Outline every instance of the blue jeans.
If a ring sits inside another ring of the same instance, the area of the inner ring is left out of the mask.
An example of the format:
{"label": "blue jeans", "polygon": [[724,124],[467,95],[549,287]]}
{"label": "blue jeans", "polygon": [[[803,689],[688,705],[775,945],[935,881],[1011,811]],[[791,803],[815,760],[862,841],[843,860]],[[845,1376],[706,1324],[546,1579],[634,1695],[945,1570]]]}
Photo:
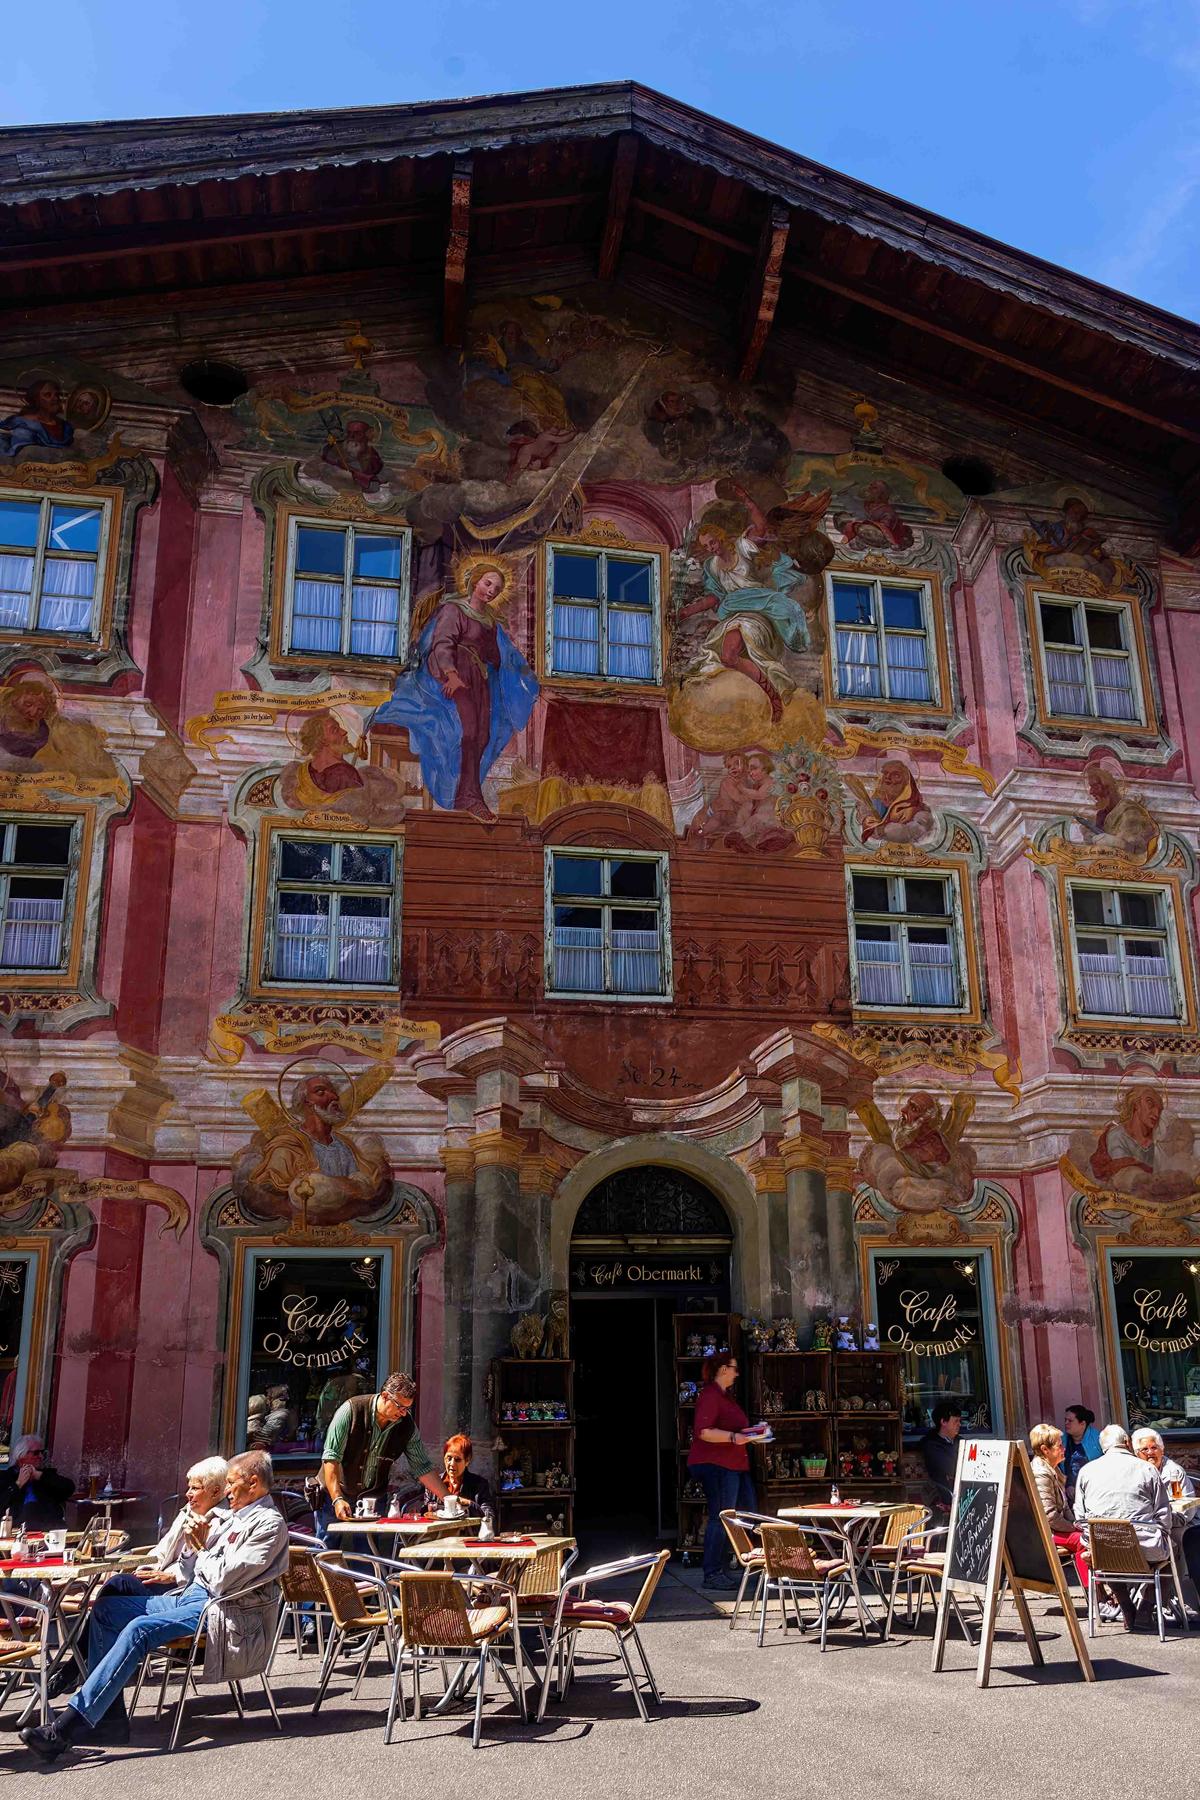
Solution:
{"label": "blue jeans", "polygon": [[724,1510],[755,1511],[757,1505],[754,1485],[748,1472],[727,1469],[719,1465],[705,1463],[692,1466],[692,1472],[699,1477],[703,1485],[708,1508],[708,1516],[703,1549],[703,1575],[705,1580],[722,1572],[727,1561],[729,1542],[719,1515]]}
{"label": "blue jeans", "polygon": [[180,1593],[107,1593],[97,1601],[90,1618],[88,1657],[89,1674],[70,1704],[92,1727],[100,1721],[153,1648],[194,1633],[210,1597],[206,1589],[195,1582]]}

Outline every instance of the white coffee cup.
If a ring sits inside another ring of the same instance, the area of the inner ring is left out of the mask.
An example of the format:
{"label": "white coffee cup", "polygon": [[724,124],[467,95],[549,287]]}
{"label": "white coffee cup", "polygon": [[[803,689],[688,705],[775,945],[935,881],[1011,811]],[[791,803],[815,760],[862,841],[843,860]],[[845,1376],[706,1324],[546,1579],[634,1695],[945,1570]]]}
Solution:
{"label": "white coffee cup", "polygon": [[66,1547],[67,1532],[63,1529],[47,1531],[45,1535],[45,1544],[49,1553],[54,1556],[61,1556]]}
{"label": "white coffee cup", "polygon": [[466,1509],[460,1497],[454,1494],[446,1494],[442,1499],[441,1513],[444,1518],[454,1520],[461,1519],[465,1514]]}
{"label": "white coffee cup", "polygon": [[356,1516],[366,1519],[374,1518],[376,1513],[376,1499],[372,1497],[363,1497],[356,1504]]}

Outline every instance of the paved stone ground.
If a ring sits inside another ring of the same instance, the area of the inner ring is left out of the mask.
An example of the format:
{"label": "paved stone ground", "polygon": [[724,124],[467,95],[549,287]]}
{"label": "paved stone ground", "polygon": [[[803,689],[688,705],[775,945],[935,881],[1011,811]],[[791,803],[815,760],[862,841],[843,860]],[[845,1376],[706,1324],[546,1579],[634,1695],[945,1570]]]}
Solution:
{"label": "paved stone ground", "polygon": [[1069,1769],[1069,1794],[1100,1800],[1129,1794],[1148,1749],[1168,1785],[1192,1783],[1198,1737],[1200,1634],[1167,1640],[1105,1626],[1092,1648],[1098,1679],[1090,1688],[1081,1681],[1051,1602],[1032,1602],[1047,1667],[1033,1670],[1011,1608],[1005,1608],[988,1691],[975,1688],[973,1655],[953,1632],[945,1673],[931,1675],[928,1610],[919,1631],[867,1645],[843,1622],[822,1656],[813,1637],[771,1630],[761,1652],[748,1625],[730,1634],[728,1612],[697,1592],[698,1573],[670,1565],[643,1636],[665,1699],[660,1713],[643,1726],[609,1662],[582,1673],[563,1708],[552,1703],[543,1725],[522,1727],[510,1704],[489,1703],[482,1748],[473,1753],[467,1712],[399,1727],[392,1747],[383,1746],[382,1722],[389,1684],[381,1654],[353,1703],[347,1681],[337,1681],[319,1717],[311,1716],[315,1661],[281,1655],[274,1680],[286,1734],[279,1738],[258,1706],[240,1723],[213,1689],[192,1709],[189,1734],[173,1759],[161,1754],[166,1731],[143,1714],[128,1750],[75,1754],[47,1771],[0,1729],[0,1775],[19,1772],[83,1800],[125,1800],[213,1791],[225,1796],[365,1797],[391,1791],[439,1796],[485,1790],[518,1800],[657,1797],[789,1796],[797,1790],[894,1800],[1002,1800]]}

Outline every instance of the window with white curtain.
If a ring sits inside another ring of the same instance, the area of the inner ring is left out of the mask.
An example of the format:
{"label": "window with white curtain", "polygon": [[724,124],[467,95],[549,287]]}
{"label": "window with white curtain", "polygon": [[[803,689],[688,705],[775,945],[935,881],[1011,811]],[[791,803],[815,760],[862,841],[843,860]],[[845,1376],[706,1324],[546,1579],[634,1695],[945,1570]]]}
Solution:
{"label": "window with white curtain", "polygon": [[550,850],[546,859],[547,913],[547,992],[557,995],[665,998],[670,992],[669,920],[667,906],[667,858],[654,853],[602,854],[594,851]]}
{"label": "window with white curtain", "polygon": [[1093,717],[1134,724],[1145,722],[1132,616],[1130,604],[1040,597],[1037,606],[1040,641],[1050,715],[1067,717]]}
{"label": "window with white curtain", "polygon": [[0,493],[0,630],[43,633],[72,637],[92,637],[96,634],[108,532],[109,502],[65,499],[60,496],[22,496]]}
{"label": "window with white curtain", "polygon": [[547,638],[547,670],[551,675],[606,678],[614,681],[654,683],[660,678],[660,607],[657,556],[550,544],[546,546]]}
{"label": "window with white curtain", "polygon": [[77,826],[59,821],[18,821],[0,819],[0,969],[23,971],[57,970],[66,960],[69,896]]}
{"label": "window with white curtain", "polygon": [[402,661],[407,647],[410,543],[408,530],[388,531],[372,526],[338,525],[293,517],[289,522],[286,652],[307,655]]}
{"label": "window with white curtain", "polygon": [[849,700],[878,699],[905,705],[925,706],[937,701],[936,668],[931,625],[932,601],[927,583],[857,577],[830,576],[836,646],[835,679],[837,697]]}
{"label": "window with white curtain", "polygon": [[1077,975],[1079,1011],[1093,1015],[1162,1019],[1179,1018],[1181,1004],[1172,966],[1171,945],[1172,922],[1165,890],[1105,887],[1071,883],[1068,888]]}
{"label": "window with white curtain", "polygon": [[395,983],[399,860],[395,844],[275,835],[271,848],[271,928],[267,938],[266,979],[292,984],[387,985]]}
{"label": "window with white curtain", "polygon": [[892,875],[862,870],[851,872],[853,945],[856,982],[856,1004],[865,1007],[955,1009],[963,1003],[954,875]]}

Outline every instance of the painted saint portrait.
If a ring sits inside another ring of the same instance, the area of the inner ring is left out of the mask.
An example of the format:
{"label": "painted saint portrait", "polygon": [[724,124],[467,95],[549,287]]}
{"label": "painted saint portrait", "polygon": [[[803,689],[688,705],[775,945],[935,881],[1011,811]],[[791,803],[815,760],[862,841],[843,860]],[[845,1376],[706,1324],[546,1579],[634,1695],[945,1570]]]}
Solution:
{"label": "painted saint portrait", "polygon": [[296,1222],[300,1228],[335,1225],[376,1213],[390,1197],[392,1174],[385,1146],[376,1135],[351,1135],[347,1129],[356,1115],[390,1078],[390,1066],[375,1065],[354,1076],[336,1063],[309,1069],[297,1075],[281,1074],[275,1097],[259,1089],[242,1102],[258,1127],[248,1146],[234,1159],[231,1182],[249,1220]]}
{"label": "painted saint portrait", "polygon": [[774,779],[775,758],[766,750],[754,748],[724,754],[723,773],[699,813],[692,819],[687,835],[690,841],[714,848],[729,849],[745,855],[774,853],[790,849],[794,842],[794,833],[781,822]]}
{"label": "painted saint portrait", "polygon": [[855,798],[857,821],[862,842],[867,845],[894,843],[917,844],[930,838],[937,827],[934,814],[924,799],[916,776],[905,762],[897,757],[883,760],[874,784],[869,787],[857,777],[849,775],[843,777],[846,786]]}
{"label": "painted saint portrait", "polygon": [[923,1214],[963,1209],[973,1198],[977,1164],[976,1152],[962,1140],[975,1106],[975,1097],[960,1092],[945,1108],[929,1091],[917,1091],[903,1100],[898,1121],[892,1127],[874,1102],[856,1109],[873,1141],[860,1155],[857,1167],[860,1178],[900,1212]]}
{"label": "painted saint portrait", "polygon": [[1146,861],[1159,838],[1159,826],[1142,800],[1128,793],[1115,771],[1108,764],[1096,764],[1084,770],[1084,778],[1091,800],[1091,811],[1077,815],[1075,822],[1083,842],[1090,850],[1114,852],[1135,861]]}
{"label": "painted saint portrait", "polygon": [[1149,1081],[1132,1082],[1119,1096],[1115,1114],[1099,1131],[1080,1132],[1070,1141],[1065,1172],[1081,1177],[1083,1184],[1129,1198],[1132,1203],[1145,1202],[1168,1206],[1195,1195],[1200,1184],[1193,1127],[1185,1120],[1168,1113],[1163,1088]]}
{"label": "painted saint portrait", "polygon": [[55,685],[43,675],[22,671],[0,687],[0,771],[32,776],[61,775],[87,781],[121,782],[121,772],[106,748],[101,732],[88,721],[63,715]]}
{"label": "painted saint portrait", "polygon": [[67,449],[73,445],[75,429],[66,416],[66,407],[62,388],[58,381],[50,377],[38,377],[29,383],[23,394],[21,406],[17,411],[0,421],[0,457],[16,458],[24,451],[31,448],[39,451]]}
{"label": "painted saint portrait", "polygon": [[897,510],[890,485],[880,477],[868,482],[862,492],[860,508],[856,513],[834,511],[834,524],[848,545],[869,549],[906,549],[912,546],[914,539],[913,531]]}
{"label": "painted saint portrait", "polygon": [[494,817],[482,787],[499,755],[528,721],[540,690],[537,678],[498,617],[512,590],[513,568],[505,559],[485,555],[460,558],[455,570],[458,592],[443,597],[418,635],[413,666],[399,676],[391,699],[378,710],[373,721],[404,727],[420,763],[422,778],[436,804],[446,810],[462,810],[484,820]]}
{"label": "painted saint portrait", "polygon": [[392,829],[403,823],[407,800],[406,786],[394,771],[358,761],[366,746],[353,744],[345,726],[335,710],[323,709],[306,717],[297,735],[300,757],[284,766],[278,786],[283,803],[297,812],[335,811],[368,828]]}
{"label": "painted saint portrait", "polygon": [[[5,1197],[18,1191],[28,1176],[38,1171],[55,1167],[61,1149],[71,1137],[71,1114],[60,1098],[66,1084],[66,1077],[61,1071],[51,1074],[40,1092],[26,1103],[17,1084],[7,1072],[0,1069],[0,1214],[6,1210]],[[21,1202],[9,1202],[9,1210]]]}
{"label": "painted saint portrait", "polygon": [[1115,587],[1123,571],[1122,565],[1107,547],[1101,532],[1090,523],[1090,509],[1082,498],[1073,495],[1063,503],[1059,519],[1053,520],[1034,520],[1026,541],[1026,554],[1035,573],[1073,572],[1092,576],[1101,591]]}

